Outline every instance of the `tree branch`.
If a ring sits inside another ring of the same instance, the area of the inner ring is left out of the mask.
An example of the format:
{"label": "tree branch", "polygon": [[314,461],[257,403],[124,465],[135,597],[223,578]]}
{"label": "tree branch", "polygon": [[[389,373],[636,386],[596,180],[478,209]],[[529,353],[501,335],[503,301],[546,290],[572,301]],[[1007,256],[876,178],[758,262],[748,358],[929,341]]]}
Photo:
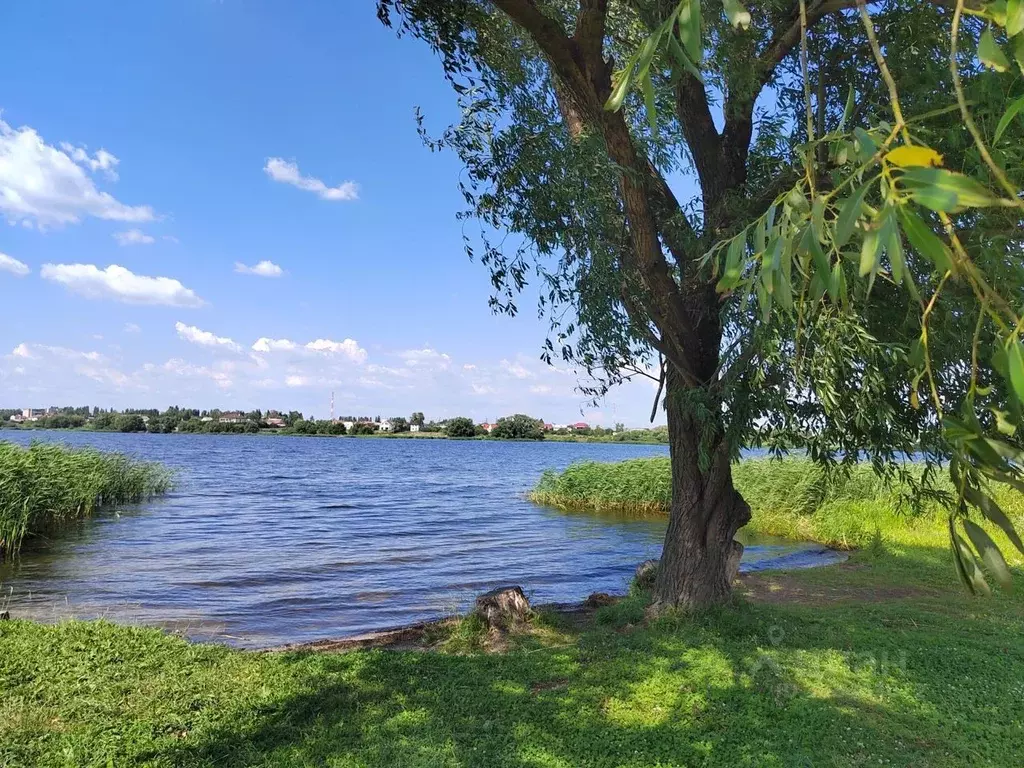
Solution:
{"label": "tree branch", "polygon": [[579,0],[580,9],[573,38],[580,50],[584,61],[601,58],[605,33],[605,26],[607,14],[607,0]]}
{"label": "tree branch", "polygon": [[683,70],[675,87],[676,114],[696,169],[701,188],[704,195],[705,213],[717,202],[707,198],[717,198],[721,180],[722,140],[714,123],[705,86],[691,74]]}

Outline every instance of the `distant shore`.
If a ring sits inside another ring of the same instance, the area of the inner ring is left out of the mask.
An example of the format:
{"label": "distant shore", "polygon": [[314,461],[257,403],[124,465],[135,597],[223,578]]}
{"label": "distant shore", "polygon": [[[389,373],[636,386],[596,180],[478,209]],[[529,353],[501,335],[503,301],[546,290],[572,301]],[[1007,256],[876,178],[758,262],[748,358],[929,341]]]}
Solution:
{"label": "distant shore", "polygon": [[541,440],[500,438],[487,435],[480,435],[472,437],[451,437],[441,432],[407,432],[363,434],[354,435],[310,434],[293,431],[289,429],[262,429],[257,432],[248,433],[236,432],[178,432],[160,433],[138,432],[121,432],[115,429],[98,429],[90,427],[70,427],[66,428],[40,427],[4,424],[0,429],[0,441],[4,431],[19,432],[51,431],[106,434],[201,434],[219,436],[284,436],[320,438],[375,439],[435,439],[465,441],[524,442],[539,443],[548,442],[571,443],[599,443],[641,445],[668,445],[665,441],[658,440],[653,437],[645,439],[616,439],[616,435],[564,435],[548,434]]}

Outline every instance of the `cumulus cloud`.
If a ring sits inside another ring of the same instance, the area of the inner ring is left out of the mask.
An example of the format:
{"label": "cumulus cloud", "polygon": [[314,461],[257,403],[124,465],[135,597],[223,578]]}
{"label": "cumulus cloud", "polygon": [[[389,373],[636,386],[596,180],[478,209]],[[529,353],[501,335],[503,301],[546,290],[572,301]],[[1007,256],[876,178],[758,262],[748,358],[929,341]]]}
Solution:
{"label": "cumulus cloud", "polygon": [[302,175],[297,164],[293,162],[289,162],[279,157],[272,157],[267,160],[263,170],[273,181],[289,184],[303,190],[315,193],[319,197],[324,200],[335,201],[350,201],[358,199],[358,185],[352,181],[346,181],[335,187],[329,187],[321,180],[315,177]]}
{"label": "cumulus cloud", "polygon": [[263,260],[252,266],[248,266],[240,262],[235,263],[235,273],[255,275],[263,277],[281,277],[284,273],[283,269],[278,265],[268,260]]}
{"label": "cumulus cloud", "polygon": [[141,332],[141,327],[135,323],[129,322],[124,325],[123,331],[127,333],[131,333],[135,334]]}
{"label": "cumulus cloud", "polygon": [[450,356],[428,347],[421,349],[407,350],[399,353],[399,355],[405,362],[407,366],[416,367],[429,367],[443,369],[447,369],[451,362]]}
{"label": "cumulus cloud", "polygon": [[189,326],[179,321],[175,325],[178,337],[184,340],[199,345],[214,348],[223,348],[235,352],[241,352],[241,346],[229,338],[217,336],[211,332],[202,330],[195,326]]}
{"label": "cumulus cloud", "polygon": [[286,339],[273,339],[262,337],[255,342],[251,347],[253,351],[263,353],[293,351],[299,347],[296,343]]}
{"label": "cumulus cloud", "polygon": [[67,142],[60,142],[60,148],[69,155],[74,162],[93,171],[103,171],[111,178],[116,180],[118,178],[115,168],[121,162],[117,157],[102,148],[90,156],[86,147],[77,147]]}
{"label": "cumulus cloud", "polygon": [[163,305],[185,307],[198,307],[204,304],[202,299],[176,279],[165,277],[154,277],[138,275],[119,265],[110,265],[105,270],[91,264],[45,264],[41,271],[42,278],[62,284],[71,291],[92,299],[111,299],[125,303]]}
{"label": "cumulus cloud", "polygon": [[305,345],[305,348],[311,351],[335,355],[339,354],[347,357],[353,361],[359,363],[366,361],[367,354],[365,349],[361,348],[355,340],[346,338],[342,341],[338,342],[326,339],[318,339]]}
{"label": "cumulus cloud", "polygon": [[219,389],[230,389],[234,383],[231,374],[232,366],[224,364],[216,367],[198,366],[177,358],[173,358],[158,367],[149,363],[143,368],[148,374],[153,372],[171,374],[177,377],[205,379],[210,379]]}
{"label": "cumulus cloud", "polygon": [[60,148],[47,144],[33,128],[26,126],[15,129],[0,119],[0,211],[10,222],[43,227],[76,223],[86,216],[109,220],[137,222],[154,220],[155,214],[150,206],[130,206],[119,201],[108,193],[98,189],[88,172],[102,170],[111,175],[118,159],[103,149],[91,156],[84,149],[65,144]]}
{"label": "cumulus cloud", "polygon": [[5,271],[20,277],[28,275],[30,270],[26,264],[3,253],[0,253],[0,271]]}
{"label": "cumulus cloud", "polygon": [[273,339],[262,337],[252,345],[252,350],[261,353],[284,352],[296,352],[319,353],[326,356],[341,355],[357,363],[362,363],[366,360],[367,354],[366,350],[360,347],[357,341],[347,338],[340,342],[327,339],[318,339],[302,345],[287,339]]}
{"label": "cumulus cloud", "polygon": [[115,239],[120,246],[141,245],[147,245],[155,242],[155,238],[145,233],[138,229],[131,229],[127,231],[113,233],[112,237]]}
{"label": "cumulus cloud", "polygon": [[534,378],[534,374],[519,362],[513,363],[507,360],[501,360],[500,365],[503,370],[517,379],[523,379]]}

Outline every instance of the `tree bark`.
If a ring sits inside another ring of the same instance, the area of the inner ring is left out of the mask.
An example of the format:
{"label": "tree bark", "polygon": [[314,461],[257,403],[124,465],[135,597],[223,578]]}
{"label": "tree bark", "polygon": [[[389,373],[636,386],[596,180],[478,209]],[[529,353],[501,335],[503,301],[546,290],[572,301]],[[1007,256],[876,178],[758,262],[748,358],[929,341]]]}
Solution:
{"label": "tree bark", "polygon": [[688,406],[686,385],[670,369],[667,382],[666,406],[668,421],[672,479],[672,500],[669,523],[655,585],[653,611],[658,612],[671,607],[687,610],[723,603],[729,599],[731,592],[730,558],[739,544],[734,541],[735,533],[750,520],[750,508],[734,487],[731,472],[730,451],[721,434],[708,436],[707,425],[699,425]]}

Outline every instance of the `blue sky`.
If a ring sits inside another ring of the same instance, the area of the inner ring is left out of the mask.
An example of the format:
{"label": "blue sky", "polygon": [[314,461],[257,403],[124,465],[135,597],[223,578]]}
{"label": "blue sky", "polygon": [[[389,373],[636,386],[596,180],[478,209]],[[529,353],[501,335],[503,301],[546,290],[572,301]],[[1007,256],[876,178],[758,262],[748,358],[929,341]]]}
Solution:
{"label": "blue sky", "polygon": [[42,1],[4,4],[0,14],[0,376],[0,408],[74,404],[147,407],[293,408],[325,418],[329,393],[335,390],[338,412],[398,415],[421,409],[431,418],[463,414],[482,420],[522,410],[552,421],[646,424],[654,390],[647,380],[620,387],[595,409],[588,408],[572,371],[546,367],[538,358],[546,327],[527,300],[515,319],[490,314],[487,270],[469,261],[462,249],[457,157],[429,152],[417,137],[413,113],[419,105],[436,131],[456,117],[454,99],[430,50],[379,25],[372,2],[279,2],[195,0],[91,3]]}

